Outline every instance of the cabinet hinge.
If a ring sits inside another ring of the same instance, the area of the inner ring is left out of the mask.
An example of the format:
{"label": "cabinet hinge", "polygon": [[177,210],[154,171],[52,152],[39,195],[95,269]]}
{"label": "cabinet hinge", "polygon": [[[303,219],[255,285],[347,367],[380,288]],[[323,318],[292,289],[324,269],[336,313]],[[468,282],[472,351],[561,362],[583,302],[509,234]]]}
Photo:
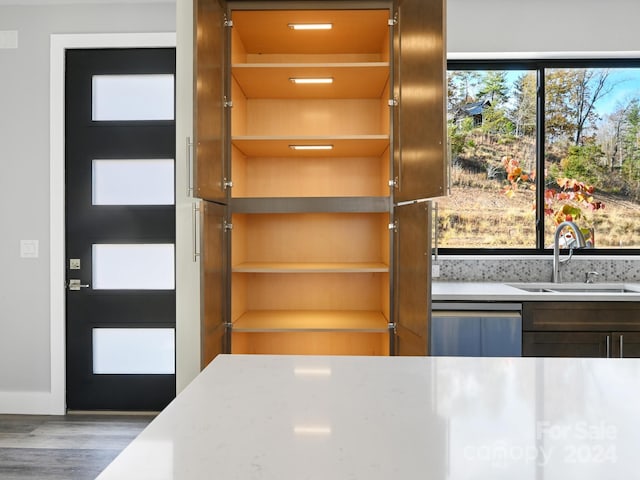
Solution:
{"label": "cabinet hinge", "polygon": [[388,186],[391,188],[398,188],[398,177],[395,177],[395,178],[388,181]]}
{"label": "cabinet hinge", "polygon": [[229,101],[225,95],[223,98],[223,107],[225,108],[229,108],[233,107],[233,103],[230,99]]}
{"label": "cabinet hinge", "polygon": [[226,27],[233,27],[233,21],[225,18],[223,25]]}
{"label": "cabinet hinge", "polygon": [[223,224],[223,227],[224,231],[231,231],[233,228],[233,224],[225,221]]}
{"label": "cabinet hinge", "polygon": [[398,105],[398,100],[395,98],[393,98],[388,100],[388,106],[393,107],[399,106]]}
{"label": "cabinet hinge", "polygon": [[226,177],[223,181],[222,185],[224,189],[229,189],[233,187],[233,183],[231,180],[227,180]]}
{"label": "cabinet hinge", "polygon": [[393,26],[397,25],[398,21],[397,19],[397,15],[393,17],[395,18],[389,18],[388,21],[388,26]]}
{"label": "cabinet hinge", "polygon": [[396,323],[388,323],[388,330],[392,331],[395,335],[397,332],[397,330]]}
{"label": "cabinet hinge", "polygon": [[393,231],[396,232],[398,231],[398,224],[397,220],[392,223],[389,223],[388,225],[388,229]]}

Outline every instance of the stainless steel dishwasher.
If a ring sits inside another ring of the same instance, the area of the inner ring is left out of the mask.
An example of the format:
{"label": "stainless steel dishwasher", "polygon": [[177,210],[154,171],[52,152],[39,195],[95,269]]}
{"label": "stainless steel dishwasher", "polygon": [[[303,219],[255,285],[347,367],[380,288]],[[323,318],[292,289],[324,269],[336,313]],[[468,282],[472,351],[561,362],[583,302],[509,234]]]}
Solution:
{"label": "stainless steel dishwasher", "polygon": [[521,356],[522,350],[522,337],[521,304],[513,303],[475,303],[453,302],[433,302],[432,307],[432,315],[430,333],[430,354],[436,356],[461,356],[496,357]]}

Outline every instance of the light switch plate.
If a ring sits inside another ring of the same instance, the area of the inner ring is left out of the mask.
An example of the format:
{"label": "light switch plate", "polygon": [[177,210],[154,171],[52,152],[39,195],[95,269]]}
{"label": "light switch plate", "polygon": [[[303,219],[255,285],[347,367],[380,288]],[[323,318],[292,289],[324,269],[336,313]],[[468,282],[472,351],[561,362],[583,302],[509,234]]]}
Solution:
{"label": "light switch plate", "polygon": [[18,49],[18,30],[0,30],[0,49]]}
{"label": "light switch plate", "polygon": [[39,240],[20,240],[20,254],[21,258],[39,258]]}

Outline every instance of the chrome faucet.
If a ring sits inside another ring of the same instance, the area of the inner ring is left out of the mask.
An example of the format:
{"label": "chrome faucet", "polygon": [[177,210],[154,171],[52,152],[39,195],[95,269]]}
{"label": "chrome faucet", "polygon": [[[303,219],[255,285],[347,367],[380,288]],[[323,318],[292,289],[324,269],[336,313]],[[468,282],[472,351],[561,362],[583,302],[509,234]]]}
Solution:
{"label": "chrome faucet", "polygon": [[[560,280],[560,264],[570,260],[572,256],[574,248],[585,248],[587,245],[584,237],[578,226],[573,221],[564,221],[557,226],[554,237],[553,278],[553,282],[557,284]],[[559,255],[559,248],[560,236],[562,232],[566,227],[570,228],[573,232],[575,237],[576,238],[566,245],[569,247],[570,251],[569,255],[566,259],[560,260]]]}
{"label": "chrome faucet", "polygon": [[595,282],[595,278],[600,275],[599,272],[595,271],[589,271],[585,273],[585,283],[590,284],[594,283]]}

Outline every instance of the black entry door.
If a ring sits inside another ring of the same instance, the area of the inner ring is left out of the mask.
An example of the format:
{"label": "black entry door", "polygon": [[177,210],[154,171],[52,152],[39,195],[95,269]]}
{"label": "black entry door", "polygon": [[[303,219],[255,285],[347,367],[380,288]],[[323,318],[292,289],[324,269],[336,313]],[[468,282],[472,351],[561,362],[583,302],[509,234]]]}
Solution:
{"label": "black entry door", "polygon": [[66,263],[67,284],[66,363],[67,408],[73,410],[161,410],[175,397],[175,49],[148,48],[137,49],[68,50],[66,54],[65,117],[66,165]]}

